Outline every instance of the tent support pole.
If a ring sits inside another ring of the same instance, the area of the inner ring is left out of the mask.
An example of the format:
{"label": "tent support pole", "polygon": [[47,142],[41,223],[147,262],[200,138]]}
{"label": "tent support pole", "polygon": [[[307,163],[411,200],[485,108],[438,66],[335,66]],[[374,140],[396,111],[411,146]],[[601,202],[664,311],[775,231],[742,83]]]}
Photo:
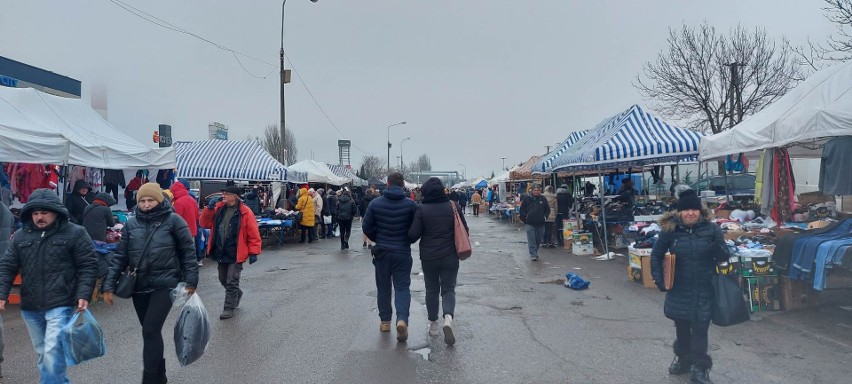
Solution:
{"label": "tent support pole", "polygon": [[599,182],[601,186],[600,190],[601,210],[601,214],[603,230],[603,239],[601,239],[605,254],[607,255],[609,254],[608,245],[608,238],[606,222],[605,205],[604,198],[605,200],[605,194],[602,187],[603,185],[603,181],[602,172],[599,167]]}

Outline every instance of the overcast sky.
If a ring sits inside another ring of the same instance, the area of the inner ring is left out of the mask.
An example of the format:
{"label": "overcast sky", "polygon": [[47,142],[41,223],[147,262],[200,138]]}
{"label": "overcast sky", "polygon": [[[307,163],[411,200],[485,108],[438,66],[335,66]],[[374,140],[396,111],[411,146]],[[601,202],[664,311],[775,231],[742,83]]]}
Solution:
{"label": "overcast sky", "polygon": [[[406,163],[427,152],[435,169],[462,171],[464,163],[469,177],[499,172],[502,157],[507,157],[507,165],[521,162],[564,139],[570,131],[592,128],[597,122],[644,100],[631,85],[643,65],[665,47],[668,26],[697,25],[704,20],[725,31],[739,22],[748,27],[762,26],[773,36],[785,35],[796,44],[808,39],[823,40],[833,29],[821,11],[823,0],[721,0],[717,1],[647,0],[547,0],[531,1],[483,0],[445,1],[353,0],[291,0],[287,3],[285,49],[308,88],[295,77],[286,89],[287,124],[296,134],[299,158],[337,163],[337,139],[352,139],[352,164],[357,167],[364,152],[386,158],[387,125],[405,120],[408,124],[391,128],[392,162],[397,160],[400,140],[411,137],[403,146]],[[263,135],[264,126],[279,122],[278,59],[281,1],[225,1],[123,0],[136,7],[219,44],[269,62],[275,66],[241,58],[250,74],[269,77],[259,80],[243,70],[233,55],[192,37],[159,27],[131,14],[107,0],[49,1],[6,1],[0,9],[0,55],[83,81],[83,98],[89,100],[92,84],[103,83],[108,91],[108,120],[115,126],[146,144],[159,123],[172,124],[174,140],[206,140],[208,123],[215,121],[229,125],[232,140]],[[341,133],[337,132],[310,97],[309,89]]]}

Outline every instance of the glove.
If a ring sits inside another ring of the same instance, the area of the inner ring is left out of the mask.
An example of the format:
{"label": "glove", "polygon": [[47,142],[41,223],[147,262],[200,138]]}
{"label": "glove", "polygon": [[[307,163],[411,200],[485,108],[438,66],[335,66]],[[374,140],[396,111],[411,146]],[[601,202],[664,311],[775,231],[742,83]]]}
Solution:
{"label": "glove", "polygon": [[208,200],[208,209],[212,210],[215,209],[215,204],[222,200],[222,196],[216,196],[218,197],[214,197]]}
{"label": "glove", "polygon": [[257,262],[257,255],[249,255],[249,263],[250,265],[256,262]]}

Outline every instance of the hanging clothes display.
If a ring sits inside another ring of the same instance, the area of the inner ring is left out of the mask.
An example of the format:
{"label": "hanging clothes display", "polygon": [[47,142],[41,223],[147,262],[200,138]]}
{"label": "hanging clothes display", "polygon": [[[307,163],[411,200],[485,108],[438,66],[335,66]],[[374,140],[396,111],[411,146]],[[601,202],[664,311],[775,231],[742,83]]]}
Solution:
{"label": "hanging clothes display", "polygon": [[[792,249],[788,275],[791,279],[806,280],[814,280],[813,288],[822,291],[825,287],[825,276],[828,269],[835,265],[840,265],[845,255],[852,246],[852,219],[848,219],[826,230],[807,233],[797,237],[792,243]],[[776,248],[777,255],[780,249]]]}
{"label": "hanging clothes display", "polygon": [[852,150],[852,136],[843,136],[830,139],[825,145],[822,155],[819,179],[819,189],[823,194],[830,195],[852,195]]}
{"label": "hanging clothes display", "polygon": [[771,217],[777,222],[781,223],[790,220],[794,208],[795,194],[795,184],[789,155],[786,148],[779,148],[775,150],[773,165],[776,172],[773,173],[774,178],[775,196],[776,199],[772,208]]}

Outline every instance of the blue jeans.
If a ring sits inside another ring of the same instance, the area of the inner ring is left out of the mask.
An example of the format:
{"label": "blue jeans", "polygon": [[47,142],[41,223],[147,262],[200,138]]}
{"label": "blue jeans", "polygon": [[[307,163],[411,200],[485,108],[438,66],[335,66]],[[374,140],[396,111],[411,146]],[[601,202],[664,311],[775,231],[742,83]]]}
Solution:
{"label": "blue jeans", "polygon": [[529,252],[531,257],[537,257],[538,250],[540,246],[543,242],[544,234],[544,223],[534,225],[530,224],[525,224],[525,229],[527,236]]}
{"label": "blue jeans", "polygon": [[397,320],[408,322],[411,297],[409,288],[411,280],[412,258],[410,252],[398,251],[387,251],[382,258],[373,260],[377,290],[377,305],[381,321],[391,321],[393,312],[391,302],[392,288],[395,293],[394,298],[394,306],[397,312]]}
{"label": "blue jeans", "polygon": [[71,383],[66,374],[66,362],[63,348],[59,339],[61,328],[69,323],[74,311],[74,307],[68,306],[63,306],[44,311],[21,311],[24,320],[34,348],[39,357],[37,363],[40,375],[40,383],[44,384],[65,383]]}

